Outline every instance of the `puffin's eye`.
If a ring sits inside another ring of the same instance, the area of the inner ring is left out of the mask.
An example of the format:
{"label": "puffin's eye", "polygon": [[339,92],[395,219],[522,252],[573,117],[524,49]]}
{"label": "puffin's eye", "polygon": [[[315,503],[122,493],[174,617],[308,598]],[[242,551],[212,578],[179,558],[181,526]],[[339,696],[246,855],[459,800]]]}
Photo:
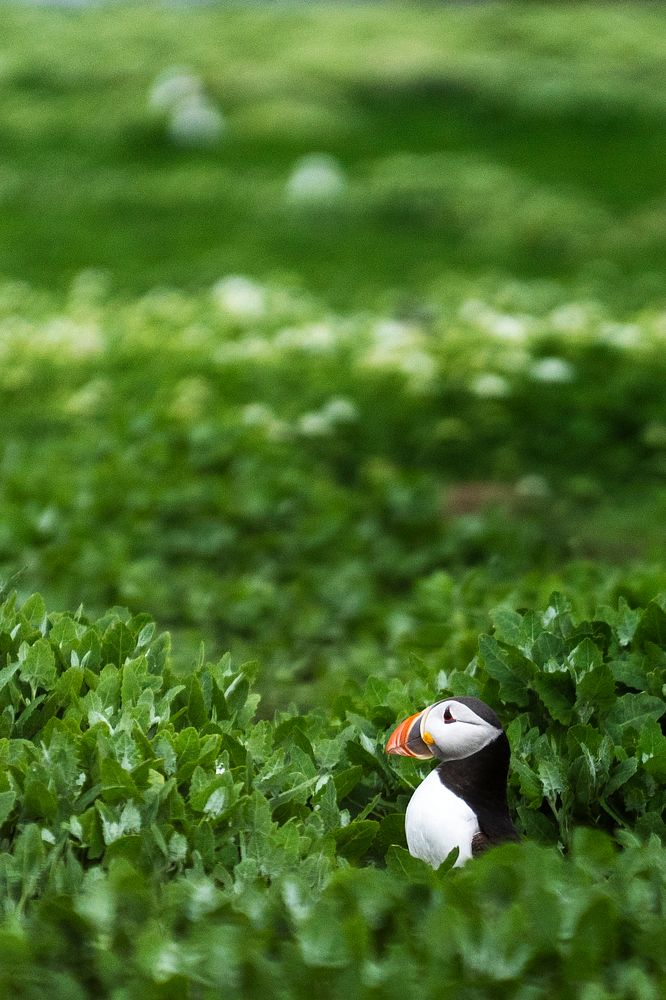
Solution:
{"label": "puffin's eye", "polygon": [[456,721],[451,712],[451,711],[448,705],[444,712],[443,718],[445,723],[451,723]]}

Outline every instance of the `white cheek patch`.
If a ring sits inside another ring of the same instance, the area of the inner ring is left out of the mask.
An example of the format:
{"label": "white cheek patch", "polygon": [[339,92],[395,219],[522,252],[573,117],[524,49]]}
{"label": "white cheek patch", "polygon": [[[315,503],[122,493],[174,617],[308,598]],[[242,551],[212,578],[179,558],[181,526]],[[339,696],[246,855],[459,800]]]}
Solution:
{"label": "white cheek patch", "polygon": [[[499,737],[501,730],[481,719],[464,706],[456,706],[452,704],[451,710],[457,720],[453,722],[444,722],[441,705],[434,705],[423,722],[423,738],[437,751],[437,756],[444,760],[462,759],[478,752]],[[467,714],[470,722],[456,716],[456,707],[465,711],[460,711],[460,716]],[[427,739],[430,735],[432,743]]]}

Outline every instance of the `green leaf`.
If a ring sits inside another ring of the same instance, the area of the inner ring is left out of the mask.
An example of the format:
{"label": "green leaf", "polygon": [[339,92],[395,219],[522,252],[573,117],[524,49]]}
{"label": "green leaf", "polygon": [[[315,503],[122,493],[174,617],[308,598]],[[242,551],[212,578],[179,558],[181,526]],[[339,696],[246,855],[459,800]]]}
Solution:
{"label": "green leaf", "polygon": [[502,607],[490,610],[490,617],[494,627],[494,634],[496,639],[507,644],[515,646],[519,646],[523,635],[523,618],[519,613]]}
{"label": "green leaf", "polygon": [[544,795],[548,798],[552,798],[562,792],[567,784],[562,765],[557,759],[551,757],[550,759],[545,759],[539,762],[537,771],[540,779]]}
{"label": "green leaf", "polygon": [[554,661],[559,664],[562,660],[564,655],[564,644],[560,637],[548,631],[544,631],[537,638],[533,644],[530,658],[537,664],[542,667],[550,661]]}
{"label": "green leaf", "polygon": [[58,809],[58,800],[45,782],[36,777],[30,777],[27,781],[24,789],[22,802],[23,812],[30,817],[49,821],[55,819]]}
{"label": "green leaf", "polygon": [[554,673],[536,672],[532,680],[532,686],[552,718],[565,725],[569,725],[573,718],[573,704],[575,700],[575,695],[572,683],[567,670],[567,673]]}
{"label": "green leaf", "polygon": [[621,761],[611,774],[603,790],[603,796],[610,796],[615,792],[635,774],[638,768],[638,761],[635,757],[631,757]]}
{"label": "green leaf", "polygon": [[25,654],[20,663],[20,678],[30,685],[34,697],[38,688],[42,688],[48,691],[52,689],[56,680],[55,656],[50,644],[46,639],[40,638],[26,650]]}
{"label": "green leaf", "polygon": [[400,846],[393,845],[388,848],[386,855],[386,865],[390,874],[397,878],[404,879],[413,884],[432,884],[433,878],[433,868],[422,860],[411,856],[407,850]]}
{"label": "green leaf", "polygon": [[208,721],[208,715],[201,685],[199,678],[196,674],[192,674],[187,680],[185,685],[188,697],[187,718],[191,725],[199,729],[203,729],[206,725]]}
{"label": "green leaf", "polygon": [[377,842],[380,847],[387,851],[390,845],[403,847],[406,845],[405,822],[405,817],[404,813],[390,813],[381,820]]}
{"label": "green leaf", "polygon": [[600,662],[598,666],[594,666],[583,675],[577,685],[576,709],[583,722],[587,722],[593,713],[602,713],[613,705],[616,699],[614,678],[609,666]]}
{"label": "green leaf", "polygon": [[626,655],[621,659],[611,661],[609,665],[614,677],[616,681],[639,691],[644,691],[647,686],[647,679],[645,667],[645,658],[643,654],[633,653],[635,654]]}
{"label": "green leaf", "polygon": [[514,662],[510,661],[508,654],[502,649],[494,638],[483,634],[479,639],[479,657],[489,676],[498,681],[500,688],[500,695],[505,702],[515,704],[521,707],[527,705],[529,700],[526,686],[527,672],[526,668],[519,669]]}
{"label": "green leaf", "polygon": [[641,618],[641,612],[637,609],[631,609],[624,598],[620,597],[618,601],[618,609],[616,623],[617,632],[621,645],[626,646],[630,644],[634,637],[637,628]]}
{"label": "green leaf", "polygon": [[650,720],[659,720],[666,710],[666,705],[662,699],[643,693],[636,694],[628,693],[617,699],[607,716],[606,723],[610,732],[615,734],[620,738],[626,730],[640,729]]}
{"label": "green leaf", "polygon": [[602,660],[602,653],[593,641],[589,638],[584,638],[569,655],[569,661],[573,667],[574,677],[577,683],[588,673],[601,666]]}
{"label": "green leaf", "polygon": [[357,860],[365,854],[376,837],[379,830],[379,822],[371,820],[361,820],[353,822],[348,826],[340,829],[336,834],[336,841],[338,853],[349,860]]}
{"label": "green leaf", "polygon": [[42,597],[39,593],[35,593],[28,598],[21,607],[21,614],[34,628],[39,629],[44,623],[46,619],[46,609],[44,601]]}
{"label": "green leaf", "polygon": [[131,656],[136,646],[135,638],[127,626],[121,621],[116,621],[108,627],[103,636],[101,650],[102,663],[121,667],[127,658]]}
{"label": "green leaf", "polygon": [[4,824],[8,818],[14,806],[16,799],[16,791],[2,791],[0,794],[0,825]]}
{"label": "green leaf", "polygon": [[645,770],[659,779],[666,779],[666,739],[658,722],[649,718],[641,728],[637,749],[641,763]]}
{"label": "green leaf", "polygon": [[[142,680],[142,676],[137,668],[138,662],[130,660],[126,662],[122,668],[121,697],[121,701],[123,708],[129,708],[137,703],[141,695],[143,689]],[[145,678],[145,660],[143,675]]]}
{"label": "green leaf", "polygon": [[651,601],[647,606],[640,620],[633,638],[636,645],[643,646],[648,642],[652,642],[662,649],[666,648],[666,613],[656,601]]}
{"label": "green leaf", "polygon": [[104,799],[108,802],[114,802],[137,796],[138,792],[131,774],[126,770],[115,760],[111,758],[105,758],[100,763],[100,777]]}
{"label": "green leaf", "polygon": [[333,778],[337,795],[338,801],[344,799],[357,785],[362,779],[364,775],[364,768],[360,765],[354,765],[350,767],[334,773]]}
{"label": "green leaf", "polygon": [[543,787],[536,772],[524,761],[520,760],[514,755],[512,759],[511,768],[514,773],[518,775],[520,792],[521,796],[531,808],[536,808],[541,805],[543,798]]}

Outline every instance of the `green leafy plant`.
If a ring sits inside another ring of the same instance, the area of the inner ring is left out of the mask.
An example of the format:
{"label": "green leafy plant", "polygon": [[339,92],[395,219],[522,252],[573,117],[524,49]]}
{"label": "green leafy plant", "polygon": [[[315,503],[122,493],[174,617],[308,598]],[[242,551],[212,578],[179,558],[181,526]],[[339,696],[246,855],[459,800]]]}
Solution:
{"label": "green leafy plant", "polygon": [[404,805],[419,776],[412,761],[391,762],[383,753],[384,736],[396,718],[433,697],[432,680],[416,669],[407,683],[374,676],[362,689],[349,683],[317,713],[282,712],[262,719],[252,685],[258,666],[199,660],[188,673],[173,672],[167,635],[158,635],[149,618],[115,609],[94,622],[79,613],[49,613],[37,594],[19,607],[12,596],[0,607],[0,641],[5,662],[0,677],[2,787],[0,791],[1,979],[4,989],[32,997],[47,987],[55,996],[132,996],[215,995],[226,988],[251,997],[258,990],[299,996],[315,984],[327,996],[393,997],[407,985],[447,981],[483,996],[574,994],[579,985],[592,994],[658,996],[666,972],[661,947],[666,870],[660,839],[666,742],[657,723],[664,709],[660,665],[666,646],[663,607],[602,609],[593,621],[577,621],[559,594],[542,613],[497,610],[494,635],[480,636],[478,657],[446,682],[455,693],[481,693],[502,711],[513,747],[513,789],[525,843],[498,849],[460,871],[432,870],[406,853],[403,833]]}

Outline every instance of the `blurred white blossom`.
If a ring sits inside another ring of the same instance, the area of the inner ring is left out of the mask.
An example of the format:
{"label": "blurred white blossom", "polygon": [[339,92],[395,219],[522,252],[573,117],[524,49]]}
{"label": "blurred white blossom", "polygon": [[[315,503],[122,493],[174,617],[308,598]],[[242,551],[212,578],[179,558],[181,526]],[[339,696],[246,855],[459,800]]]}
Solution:
{"label": "blurred white blossom", "polygon": [[458,316],[462,321],[499,339],[510,342],[520,343],[525,340],[529,333],[532,322],[532,317],[522,316],[499,312],[480,299],[467,299],[458,310]]}
{"label": "blurred white blossom", "polygon": [[266,291],[261,285],[242,275],[231,275],[218,281],[212,288],[212,295],[215,303],[220,311],[238,319],[247,320],[259,319],[265,315],[267,306]]}
{"label": "blurred white blossom", "polygon": [[297,202],[317,202],[326,201],[338,198],[344,191],[346,187],[346,178],[341,166],[335,158],[326,154],[312,154],[302,158],[296,162],[286,185],[286,192],[289,200]]}
{"label": "blurred white blossom", "polygon": [[590,307],[580,303],[568,303],[558,307],[549,314],[548,321],[549,326],[559,332],[566,333],[576,333],[581,331],[587,327],[590,319]]}
{"label": "blurred white blossom", "polygon": [[171,113],[168,129],[170,135],[177,144],[188,146],[207,146],[215,144],[221,136],[225,128],[225,120],[220,111],[206,98],[202,96],[195,96],[180,102]]}
{"label": "blurred white blossom", "polygon": [[302,414],[298,419],[296,425],[298,432],[307,437],[324,437],[330,435],[332,431],[332,426],[331,422],[326,415],[318,411],[313,411]]}
{"label": "blurred white blossom", "polygon": [[274,419],[274,414],[272,409],[264,403],[252,403],[244,406],[241,411],[241,421],[245,426],[256,427],[268,424]]}
{"label": "blurred white blossom", "polygon": [[358,417],[358,411],[356,405],[351,401],[343,397],[334,397],[326,403],[321,412],[331,423],[347,423],[355,421]]}
{"label": "blurred white blossom", "polygon": [[437,365],[434,359],[427,351],[427,341],[421,330],[417,326],[393,319],[384,319],[376,322],[371,331],[372,341],[368,349],[359,359],[360,364],[366,367],[392,369],[402,373],[407,377],[411,389],[418,392],[428,390],[437,371]]}
{"label": "blurred white blossom", "polygon": [[509,394],[510,390],[510,385],[507,379],[500,375],[493,373],[481,373],[473,382],[471,388],[475,395],[484,398],[500,398]]}
{"label": "blurred white blossom", "polygon": [[373,330],[374,338],[378,345],[390,349],[405,347],[412,345],[419,334],[418,328],[396,319],[382,319],[375,323]]}
{"label": "blurred white blossom", "polygon": [[263,403],[258,402],[244,405],[240,412],[240,422],[246,427],[258,430],[264,434],[267,439],[275,441],[284,441],[290,436],[290,429],[288,424],[276,416],[272,408]]}
{"label": "blurred white blossom", "polygon": [[300,327],[290,327],[282,329],[275,335],[274,342],[277,347],[283,349],[297,349],[314,353],[323,353],[333,348],[338,340],[338,334],[333,324],[325,321]]}
{"label": "blurred white blossom", "polygon": [[600,336],[607,343],[615,347],[626,349],[635,347],[639,344],[641,337],[641,332],[640,328],[637,324],[629,323],[604,323],[600,328]]}
{"label": "blurred white blossom", "polygon": [[531,375],[537,381],[548,383],[564,383],[572,381],[575,375],[575,369],[569,362],[562,358],[556,357],[545,357],[539,359],[534,362],[531,368]]}
{"label": "blurred white blossom", "polygon": [[489,310],[486,314],[482,329],[499,339],[514,342],[523,342],[529,333],[529,322],[523,317],[501,313]]}
{"label": "blurred white blossom", "polygon": [[176,66],[167,69],[158,75],[150,89],[148,102],[151,110],[168,115],[168,133],[177,144],[191,146],[205,146],[214,144],[218,141],[226,127],[224,117],[207,94],[203,82],[200,77],[185,67]]}
{"label": "blurred white blossom", "polygon": [[173,66],[160,73],[154,81],[149,93],[148,103],[151,110],[163,112],[170,111],[184,101],[201,95],[203,91],[202,81],[198,76],[185,67]]}

